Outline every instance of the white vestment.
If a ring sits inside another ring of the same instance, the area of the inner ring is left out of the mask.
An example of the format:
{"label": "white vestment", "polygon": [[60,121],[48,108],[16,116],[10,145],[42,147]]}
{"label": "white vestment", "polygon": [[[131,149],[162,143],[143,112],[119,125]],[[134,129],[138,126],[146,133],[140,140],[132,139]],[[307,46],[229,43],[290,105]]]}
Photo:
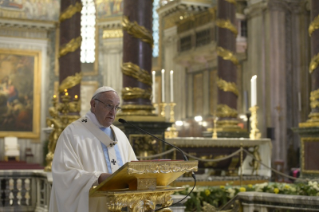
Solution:
{"label": "white vestment", "polygon": [[[101,173],[108,173],[107,165],[101,144],[101,141],[88,130],[79,119],[66,127],[59,137],[55,151],[52,166],[53,183],[52,187],[49,212],[94,212],[107,211],[105,205],[105,197],[95,197],[89,198],[89,191],[92,185],[96,184]],[[111,127],[114,133],[119,148],[123,163],[137,160],[132,148],[125,134],[118,128],[112,125]]]}

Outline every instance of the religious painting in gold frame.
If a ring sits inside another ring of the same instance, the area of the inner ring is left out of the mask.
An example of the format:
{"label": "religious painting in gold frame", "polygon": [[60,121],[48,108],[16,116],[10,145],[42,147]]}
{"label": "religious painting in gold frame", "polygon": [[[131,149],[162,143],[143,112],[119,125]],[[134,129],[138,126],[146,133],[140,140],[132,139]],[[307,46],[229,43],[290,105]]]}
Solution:
{"label": "religious painting in gold frame", "polygon": [[40,128],[39,124],[40,120],[40,96],[41,92],[40,88],[41,84],[41,69],[40,71],[41,63],[41,51],[17,50],[0,49],[0,137],[13,136],[23,138],[35,138],[39,137]]}

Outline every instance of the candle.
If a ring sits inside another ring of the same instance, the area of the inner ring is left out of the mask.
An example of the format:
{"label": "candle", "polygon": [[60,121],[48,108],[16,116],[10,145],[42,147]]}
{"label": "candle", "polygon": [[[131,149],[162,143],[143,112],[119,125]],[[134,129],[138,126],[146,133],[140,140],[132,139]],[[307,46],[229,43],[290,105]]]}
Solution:
{"label": "candle", "polygon": [[75,95],[75,100],[79,99],[78,98],[78,95]]}
{"label": "candle", "polygon": [[164,81],[165,75],[165,71],[163,68],[161,72],[162,74],[162,101],[164,104],[165,100],[165,79]]}
{"label": "candle", "polygon": [[171,70],[170,73],[170,100],[173,104],[174,101],[174,97],[173,86],[173,70]]}
{"label": "candle", "polygon": [[251,79],[251,107],[253,107],[257,105],[257,81],[256,83],[257,79],[257,75],[254,75]]}
{"label": "candle", "polygon": [[56,99],[57,96],[55,95],[53,95],[53,99]]}
{"label": "candle", "polygon": [[152,97],[153,95],[152,102],[155,103],[156,101],[156,97],[155,94],[156,96],[155,87],[155,78],[156,72],[154,71],[152,71]]}

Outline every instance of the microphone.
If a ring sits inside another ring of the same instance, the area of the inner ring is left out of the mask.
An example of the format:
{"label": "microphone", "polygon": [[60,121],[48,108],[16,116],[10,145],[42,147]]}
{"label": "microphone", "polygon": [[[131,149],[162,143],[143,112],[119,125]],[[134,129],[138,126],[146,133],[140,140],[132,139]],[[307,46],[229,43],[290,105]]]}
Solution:
{"label": "microphone", "polygon": [[[132,124],[121,118],[119,118],[118,121],[123,124],[127,124],[137,129],[145,134],[147,134],[160,141],[161,141],[166,144],[171,146],[179,151],[183,156],[185,161],[188,161],[188,159],[182,150],[178,147],[165,141],[166,140],[161,139],[154,135],[133,124]],[[196,177],[194,172],[192,170],[192,176],[194,180],[194,185],[190,192],[182,199],[179,201],[171,205],[171,206],[177,204],[181,202],[189,196],[193,191],[196,185]],[[158,211],[165,208],[170,207],[168,206],[164,207],[157,209],[154,211]]]}
{"label": "microphone", "polygon": [[121,118],[117,120],[119,121],[119,122],[123,124],[128,124],[133,127],[144,133],[149,135],[156,139],[161,141],[166,144],[171,146],[179,151],[183,156],[185,161],[188,161],[188,159],[182,150],[178,147],[165,141],[166,140],[161,139],[150,133],[137,126],[134,125]]}

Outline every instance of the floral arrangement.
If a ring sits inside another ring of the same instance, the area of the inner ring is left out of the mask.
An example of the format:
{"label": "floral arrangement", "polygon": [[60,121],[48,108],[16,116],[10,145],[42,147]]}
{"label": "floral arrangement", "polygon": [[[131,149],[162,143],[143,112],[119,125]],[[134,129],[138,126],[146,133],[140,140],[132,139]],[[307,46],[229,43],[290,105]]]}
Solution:
{"label": "floral arrangement", "polygon": [[[202,211],[202,207],[208,203],[209,204],[217,208],[221,207],[240,192],[247,192],[251,191],[272,193],[277,194],[297,195],[312,196],[319,196],[319,190],[318,183],[309,181],[308,183],[289,184],[285,183],[266,183],[251,185],[251,184],[244,186],[235,186],[229,185],[217,187],[195,187],[194,191],[190,195],[190,197],[185,204],[186,208],[186,211]],[[187,195],[193,187],[186,186],[184,191],[178,192],[178,194]]]}

